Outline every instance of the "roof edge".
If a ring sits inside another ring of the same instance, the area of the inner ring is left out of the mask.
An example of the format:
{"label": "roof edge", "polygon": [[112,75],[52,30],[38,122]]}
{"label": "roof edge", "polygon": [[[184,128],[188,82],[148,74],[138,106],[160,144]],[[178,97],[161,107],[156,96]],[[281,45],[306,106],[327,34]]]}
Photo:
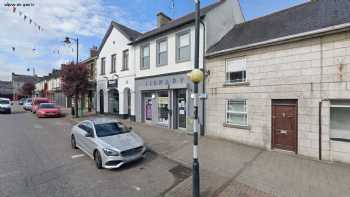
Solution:
{"label": "roof edge", "polygon": [[265,47],[266,46],[276,45],[276,44],[292,42],[300,39],[307,38],[314,35],[318,36],[322,36],[322,34],[332,33],[336,33],[343,30],[350,28],[350,23],[343,23],[345,24],[331,26],[324,28],[316,30],[301,33],[282,37],[268,40],[251,44],[245,45],[240,46],[219,51],[208,53],[204,57],[211,58],[227,54],[228,53],[239,52],[237,51],[247,50]]}

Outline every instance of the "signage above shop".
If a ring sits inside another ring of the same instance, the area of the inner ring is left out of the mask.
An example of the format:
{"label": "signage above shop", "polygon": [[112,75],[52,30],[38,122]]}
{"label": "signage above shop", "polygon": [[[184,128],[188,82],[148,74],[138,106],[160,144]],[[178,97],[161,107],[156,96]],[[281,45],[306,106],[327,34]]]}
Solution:
{"label": "signage above shop", "polygon": [[117,88],[118,86],[118,80],[108,80],[107,87],[110,88]]}
{"label": "signage above shop", "polygon": [[161,79],[150,79],[145,81],[145,86],[148,87],[157,86],[168,85],[177,84],[181,84],[185,83],[185,77],[171,77],[173,78]]}

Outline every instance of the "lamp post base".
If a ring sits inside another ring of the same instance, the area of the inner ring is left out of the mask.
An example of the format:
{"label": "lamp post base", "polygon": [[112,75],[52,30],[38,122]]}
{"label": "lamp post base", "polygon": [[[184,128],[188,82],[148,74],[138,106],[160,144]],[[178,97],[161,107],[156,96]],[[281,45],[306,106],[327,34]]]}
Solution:
{"label": "lamp post base", "polygon": [[194,159],[193,162],[192,176],[193,180],[193,197],[199,197],[200,195],[200,187],[199,170],[199,164],[198,159]]}

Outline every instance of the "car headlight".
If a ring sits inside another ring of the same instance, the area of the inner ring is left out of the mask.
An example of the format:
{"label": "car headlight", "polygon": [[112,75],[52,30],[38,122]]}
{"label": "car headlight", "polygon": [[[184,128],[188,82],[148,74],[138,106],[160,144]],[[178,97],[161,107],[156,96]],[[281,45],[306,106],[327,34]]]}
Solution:
{"label": "car headlight", "polygon": [[107,148],[103,148],[104,153],[108,156],[119,156],[119,153],[118,152]]}

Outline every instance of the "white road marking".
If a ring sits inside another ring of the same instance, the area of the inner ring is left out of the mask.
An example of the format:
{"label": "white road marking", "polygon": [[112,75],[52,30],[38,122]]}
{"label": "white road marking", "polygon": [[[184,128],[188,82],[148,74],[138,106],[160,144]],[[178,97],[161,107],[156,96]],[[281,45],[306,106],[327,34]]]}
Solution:
{"label": "white road marking", "polygon": [[34,124],[33,127],[36,129],[42,129],[44,127],[38,124]]}
{"label": "white road marking", "polygon": [[133,187],[134,189],[138,191],[142,190],[141,189],[140,187],[134,186]]}
{"label": "white road marking", "polygon": [[81,158],[79,157],[84,157],[86,155],[82,154],[76,154],[78,155],[74,155],[70,156],[73,158],[71,159]]}

